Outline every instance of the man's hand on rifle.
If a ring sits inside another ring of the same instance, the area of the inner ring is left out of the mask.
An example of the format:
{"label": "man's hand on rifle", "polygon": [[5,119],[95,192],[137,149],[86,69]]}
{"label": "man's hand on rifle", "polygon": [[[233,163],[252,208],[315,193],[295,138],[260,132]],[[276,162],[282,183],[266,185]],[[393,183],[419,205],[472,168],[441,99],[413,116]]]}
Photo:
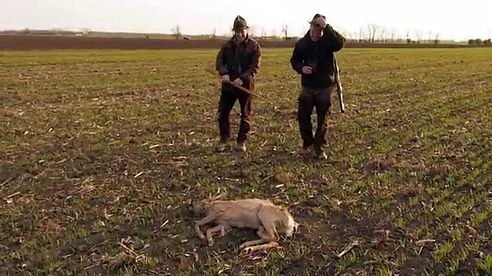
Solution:
{"label": "man's hand on rifle", "polygon": [[222,75],[221,78],[222,81],[228,83],[230,83],[230,78],[228,74],[224,74],[226,75]]}
{"label": "man's hand on rifle", "polygon": [[231,83],[235,86],[242,86],[243,82],[240,78],[237,78]]}

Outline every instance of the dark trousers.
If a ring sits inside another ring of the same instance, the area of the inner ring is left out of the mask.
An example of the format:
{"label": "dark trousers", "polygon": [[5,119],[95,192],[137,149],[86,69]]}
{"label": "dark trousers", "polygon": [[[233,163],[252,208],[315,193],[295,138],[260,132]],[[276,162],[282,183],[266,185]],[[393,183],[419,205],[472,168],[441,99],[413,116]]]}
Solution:
{"label": "dark trousers", "polygon": [[221,140],[225,141],[230,138],[230,129],[229,116],[232,109],[237,99],[240,105],[241,113],[239,129],[237,140],[237,142],[242,142],[246,141],[251,128],[252,109],[251,104],[251,95],[236,89],[229,85],[224,85],[221,90],[221,93],[218,110],[218,121]]}
{"label": "dark trousers", "polygon": [[[298,99],[298,118],[300,134],[303,141],[303,147],[306,148],[312,145],[319,148],[326,144],[325,136],[327,131],[327,119],[331,105],[331,93],[335,86],[331,86],[326,88],[315,88],[303,87],[300,95]],[[317,120],[317,126],[315,134],[313,135],[311,119],[311,115],[314,107],[316,108]]]}

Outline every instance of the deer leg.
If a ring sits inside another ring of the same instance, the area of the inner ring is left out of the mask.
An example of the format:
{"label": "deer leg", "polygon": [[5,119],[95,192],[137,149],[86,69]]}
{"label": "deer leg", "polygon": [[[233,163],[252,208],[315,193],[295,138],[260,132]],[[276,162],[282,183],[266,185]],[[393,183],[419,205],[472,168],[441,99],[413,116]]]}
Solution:
{"label": "deer leg", "polygon": [[275,241],[278,240],[278,236],[277,232],[275,228],[275,224],[269,215],[269,211],[268,207],[262,207],[259,211],[258,216],[263,225],[258,229],[257,233],[262,239],[253,241],[249,242],[246,242],[241,245],[243,250],[247,252],[251,252],[259,250],[266,249],[279,246],[279,244]]}
{"label": "deer leg", "polygon": [[226,235],[226,232],[225,227],[222,227],[220,230],[220,236],[222,237]]}
{"label": "deer leg", "polygon": [[274,241],[270,241],[270,242],[254,246],[249,246],[244,248],[243,251],[250,253],[254,251],[262,250],[271,248],[278,247],[279,245],[278,243]]}
{"label": "deer leg", "polygon": [[214,244],[213,236],[212,236],[214,232],[216,232],[220,231],[221,233],[226,230],[224,230],[224,226],[222,225],[217,225],[217,226],[207,229],[206,234],[207,239],[208,241],[208,245],[211,246]]}
{"label": "deer leg", "polygon": [[257,240],[247,241],[241,244],[239,248],[242,249],[244,249],[248,247],[260,244],[267,242],[269,241],[263,239],[259,239]]}
{"label": "deer leg", "polygon": [[245,242],[241,244],[239,248],[242,249],[243,249],[246,247],[256,245],[270,241],[264,238],[264,233],[265,229],[264,228],[260,226],[260,227],[257,231],[258,236],[262,237],[261,238],[261,239],[254,240]]}
{"label": "deer leg", "polygon": [[211,214],[200,220],[195,222],[195,229],[197,234],[200,239],[204,239],[206,238],[199,228],[199,226],[204,225],[213,221],[220,215],[216,214]]}

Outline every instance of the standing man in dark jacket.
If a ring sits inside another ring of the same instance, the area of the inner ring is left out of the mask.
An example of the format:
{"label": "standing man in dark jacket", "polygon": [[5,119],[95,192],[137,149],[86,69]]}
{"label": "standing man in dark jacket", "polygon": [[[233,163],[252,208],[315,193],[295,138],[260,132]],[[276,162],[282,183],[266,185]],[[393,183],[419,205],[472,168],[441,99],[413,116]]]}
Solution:
{"label": "standing man in dark jacket", "polygon": [[258,72],[260,65],[261,50],[259,44],[254,40],[248,36],[248,27],[245,19],[238,15],[234,21],[233,28],[234,36],[222,46],[217,56],[216,63],[216,70],[220,74],[222,81],[221,93],[218,111],[218,117],[220,136],[219,150],[224,150],[230,136],[230,132],[229,115],[236,101],[239,101],[241,112],[241,116],[239,130],[236,147],[236,151],[246,151],[246,141],[251,128],[251,120],[252,114],[251,99],[253,96],[235,87],[242,86],[250,91],[254,91],[255,77]]}
{"label": "standing man in dark jacket", "polygon": [[[331,104],[331,93],[335,86],[334,52],[341,50],[344,46],[345,38],[331,27],[327,24],[325,16],[316,14],[310,23],[310,29],[303,38],[296,43],[290,62],[292,67],[297,73],[301,74],[302,91],[298,99],[298,118],[300,134],[303,141],[303,153],[307,153],[310,147],[313,146],[314,156],[319,159],[326,159],[327,157],[323,149],[327,127],[327,117]],[[316,107],[317,121],[317,128],[313,138],[311,115],[314,107]]]}

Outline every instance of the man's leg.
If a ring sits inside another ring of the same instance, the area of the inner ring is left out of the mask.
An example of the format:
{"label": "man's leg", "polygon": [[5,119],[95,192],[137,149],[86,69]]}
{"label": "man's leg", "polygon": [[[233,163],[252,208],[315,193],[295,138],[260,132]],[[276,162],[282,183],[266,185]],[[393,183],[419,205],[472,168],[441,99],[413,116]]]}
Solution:
{"label": "man's leg", "polygon": [[232,109],[236,101],[236,97],[231,90],[227,89],[223,87],[221,91],[221,94],[219,102],[218,111],[218,121],[221,143],[226,143],[230,136],[230,127],[229,116]]}
{"label": "man's leg", "polygon": [[315,103],[317,115],[317,127],[314,140],[314,149],[316,157],[322,159],[327,159],[325,152],[324,154],[323,146],[326,142],[327,123],[328,115],[330,110],[331,104],[331,91],[333,90],[333,86],[329,87],[316,90]]}
{"label": "man's leg", "polygon": [[298,99],[298,117],[299,129],[303,143],[303,149],[307,149],[314,143],[314,139],[312,129],[311,117],[314,105],[314,98],[313,89],[303,87],[300,95]]}
{"label": "man's leg", "polygon": [[240,105],[241,113],[240,123],[238,135],[237,140],[237,150],[241,151],[245,151],[246,149],[245,143],[248,137],[249,133],[251,129],[252,111],[252,96],[247,94],[243,92],[237,92],[239,93],[238,97]]}

